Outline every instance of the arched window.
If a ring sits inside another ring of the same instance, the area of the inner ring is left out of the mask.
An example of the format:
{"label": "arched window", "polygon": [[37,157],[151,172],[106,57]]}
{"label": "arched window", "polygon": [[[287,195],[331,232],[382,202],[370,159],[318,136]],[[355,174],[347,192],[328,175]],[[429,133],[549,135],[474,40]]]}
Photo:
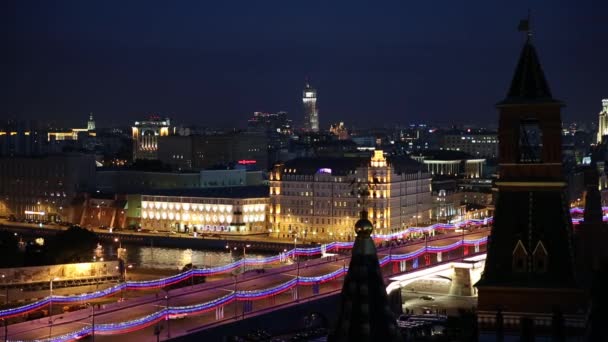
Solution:
{"label": "arched window", "polygon": [[513,251],[512,256],[513,256],[512,261],[512,268],[514,272],[526,272],[527,268],[526,261],[527,263],[528,254],[520,239],[518,241]]}
{"label": "arched window", "polygon": [[547,271],[548,265],[548,253],[542,242],[543,241],[539,241],[536,246],[533,253],[533,266],[535,272],[543,273]]}

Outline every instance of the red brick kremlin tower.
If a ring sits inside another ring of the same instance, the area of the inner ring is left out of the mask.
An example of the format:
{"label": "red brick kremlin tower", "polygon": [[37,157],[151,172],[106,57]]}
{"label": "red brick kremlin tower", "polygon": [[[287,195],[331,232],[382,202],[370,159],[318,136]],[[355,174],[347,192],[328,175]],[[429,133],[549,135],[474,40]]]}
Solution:
{"label": "red brick kremlin tower", "polygon": [[478,320],[481,340],[501,340],[508,336],[522,336],[523,340],[533,341],[535,336],[551,336],[556,337],[580,335],[584,328],[588,302],[576,279],[572,226],[566,189],[566,183],[562,174],[561,125],[561,109],[565,104],[553,98],[544,74],[529,31],[526,26],[527,36],[506,98],[497,104],[499,115],[499,178],[496,183],[497,189],[494,224],[489,243],[485,271],[477,285],[479,297],[478,302]]}

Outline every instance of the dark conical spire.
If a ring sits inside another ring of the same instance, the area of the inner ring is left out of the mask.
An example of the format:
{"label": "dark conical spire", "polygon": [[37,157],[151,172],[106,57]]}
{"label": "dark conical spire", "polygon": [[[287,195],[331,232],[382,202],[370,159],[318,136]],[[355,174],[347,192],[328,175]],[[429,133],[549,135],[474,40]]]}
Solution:
{"label": "dark conical spire", "polygon": [[355,225],[355,230],[357,234],[352,251],[352,256],[348,272],[345,278],[341,294],[340,312],[335,329],[328,338],[328,342],[357,341],[402,341],[396,325],[396,320],[390,308],[386,291],[386,287],[383,280],[374,243],[370,236],[373,229],[372,223],[367,219],[367,212],[363,211],[360,218]]}
{"label": "dark conical spire", "polygon": [[523,48],[506,98],[500,104],[518,104],[532,102],[558,102],[553,97],[548,83],[546,79],[535,48],[531,41],[531,37],[529,35]]}

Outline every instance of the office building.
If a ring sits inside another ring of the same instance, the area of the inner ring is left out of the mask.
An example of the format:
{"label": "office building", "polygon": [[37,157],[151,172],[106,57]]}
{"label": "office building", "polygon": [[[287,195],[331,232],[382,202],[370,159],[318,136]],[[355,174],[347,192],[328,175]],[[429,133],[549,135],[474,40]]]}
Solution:
{"label": "office building", "polygon": [[464,131],[450,132],[443,134],[443,143],[441,147],[442,149],[450,151],[460,151],[468,154],[476,158],[497,158],[498,152],[498,137],[496,133],[480,132],[471,132],[468,130],[470,132]]}
{"label": "office building", "polygon": [[158,145],[158,159],[162,162],[169,165],[178,170],[199,170],[224,165],[236,165],[240,164],[264,170],[268,168],[268,139],[264,132],[231,132],[225,133],[184,136],[172,136],[160,137]]}
{"label": "office building", "polygon": [[44,221],[71,221],[70,205],[79,193],[93,191],[95,184],[95,160],[92,155],[76,154],[62,154],[33,157],[20,157],[0,158],[0,199],[4,204],[0,206],[4,211],[0,212],[0,216],[4,216]]}

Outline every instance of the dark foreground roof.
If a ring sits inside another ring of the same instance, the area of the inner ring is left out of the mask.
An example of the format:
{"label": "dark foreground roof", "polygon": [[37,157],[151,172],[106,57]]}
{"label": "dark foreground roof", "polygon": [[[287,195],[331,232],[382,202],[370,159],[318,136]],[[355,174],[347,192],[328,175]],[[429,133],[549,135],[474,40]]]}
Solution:
{"label": "dark foreground roof", "polygon": [[195,188],[173,189],[163,189],[151,190],[143,192],[142,195],[165,196],[201,197],[228,198],[256,198],[269,197],[269,186],[240,186],[238,187],[228,187],[206,188]]}

